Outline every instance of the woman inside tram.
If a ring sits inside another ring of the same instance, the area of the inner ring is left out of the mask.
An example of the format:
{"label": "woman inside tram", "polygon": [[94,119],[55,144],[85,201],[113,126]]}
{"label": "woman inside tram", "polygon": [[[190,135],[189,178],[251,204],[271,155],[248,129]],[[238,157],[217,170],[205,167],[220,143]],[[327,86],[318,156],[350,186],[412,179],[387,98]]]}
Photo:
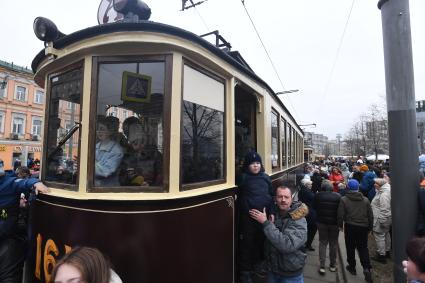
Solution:
{"label": "woman inside tram", "polygon": [[119,122],[118,118],[111,116],[106,117],[104,116],[98,116],[97,124],[96,137],[97,139],[95,155],[95,174],[96,178],[95,183],[96,186],[119,186],[118,177],[118,169],[121,163],[124,153],[122,148],[118,141],[118,132]]}

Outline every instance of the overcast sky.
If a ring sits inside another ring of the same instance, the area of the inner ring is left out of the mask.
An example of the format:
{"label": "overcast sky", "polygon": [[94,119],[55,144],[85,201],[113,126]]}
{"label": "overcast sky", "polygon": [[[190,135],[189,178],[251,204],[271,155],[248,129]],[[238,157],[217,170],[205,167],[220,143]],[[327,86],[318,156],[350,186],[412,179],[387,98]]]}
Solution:
{"label": "overcast sky", "polygon": [[[252,18],[272,59],[282,84],[279,80],[255,32],[240,0],[209,0],[193,9],[181,12],[181,0],[145,0],[152,10],[151,20],[177,26],[198,34],[216,30],[232,45],[232,50],[238,50],[257,74],[261,77],[276,91],[299,89],[299,93],[287,94],[282,97],[299,124],[317,123],[317,128],[306,127],[306,130],[324,134],[333,140],[337,133],[345,134],[362,113],[373,103],[382,103],[385,96],[385,84],[381,16],[381,12],[377,8],[377,0],[341,0],[245,0],[245,6]],[[36,38],[32,29],[34,17],[43,16],[52,20],[63,33],[67,34],[97,24],[97,10],[101,0],[40,0],[32,1],[18,0],[10,1],[0,0],[0,8],[2,15],[0,21],[2,39],[0,45],[0,60],[30,67],[33,58],[43,47],[43,43]],[[425,99],[425,0],[410,0],[410,9],[416,91],[416,100]]]}

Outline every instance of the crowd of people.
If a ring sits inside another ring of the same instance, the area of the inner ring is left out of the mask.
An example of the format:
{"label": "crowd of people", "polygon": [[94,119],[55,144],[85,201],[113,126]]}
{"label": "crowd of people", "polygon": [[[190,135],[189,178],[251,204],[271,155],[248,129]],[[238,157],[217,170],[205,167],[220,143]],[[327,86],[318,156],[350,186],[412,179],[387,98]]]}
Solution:
{"label": "crowd of people", "polygon": [[[239,263],[240,279],[242,283],[251,283],[253,275],[262,276],[267,274],[268,282],[303,282],[303,272],[307,251],[314,251],[312,244],[318,230],[319,242],[319,275],[325,275],[327,271],[337,272],[337,253],[339,233],[343,231],[348,264],[344,268],[353,275],[357,275],[355,253],[357,249],[366,282],[373,282],[371,259],[378,264],[385,264],[391,255],[391,231],[392,227],[391,206],[391,175],[389,171],[389,162],[369,162],[360,158],[355,161],[322,161],[309,164],[305,167],[305,174],[298,179],[299,191],[281,185],[273,191],[269,176],[265,174],[261,158],[256,152],[249,152],[245,158],[244,171],[239,179],[237,199],[239,218]],[[419,212],[416,236],[423,237],[425,232],[425,179],[421,172],[421,186],[418,192]],[[406,266],[413,266],[420,273],[425,262],[423,250],[407,260]],[[376,250],[369,256],[368,236],[372,232],[376,245]],[[423,280],[412,273],[408,276],[410,280]],[[326,269],[326,253],[329,248],[329,265]],[[298,201],[294,200],[292,194],[297,195]]]}

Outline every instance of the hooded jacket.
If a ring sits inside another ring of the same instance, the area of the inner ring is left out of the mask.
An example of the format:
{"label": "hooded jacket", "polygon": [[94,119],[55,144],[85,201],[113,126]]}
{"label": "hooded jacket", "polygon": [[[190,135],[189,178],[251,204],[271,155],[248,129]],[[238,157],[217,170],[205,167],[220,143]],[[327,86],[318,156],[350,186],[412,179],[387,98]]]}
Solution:
{"label": "hooded jacket", "polygon": [[343,222],[356,226],[366,227],[370,230],[372,230],[373,222],[373,214],[371,206],[369,200],[361,193],[357,191],[347,191],[346,195],[341,198],[338,209],[338,226],[342,228],[343,226]]}
{"label": "hooded jacket", "polygon": [[277,215],[274,223],[267,220],[263,224],[263,230],[266,237],[265,250],[265,255],[269,270],[274,273],[287,277],[299,276],[303,271],[307,255],[303,250],[307,237],[307,224],[305,217],[308,213],[308,209],[306,205],[300,202],[293,202],[290,209],[287,213]]}
{"label": "hooded jacket", "polygon": [[376,194],[371,203],[372,208],[374,217],[373,228],[374,232],[385,232],[389,231],[390,226],[392,222],[391,211],[391,193],[390,184],[386,183],[378,190],[377,190]]}

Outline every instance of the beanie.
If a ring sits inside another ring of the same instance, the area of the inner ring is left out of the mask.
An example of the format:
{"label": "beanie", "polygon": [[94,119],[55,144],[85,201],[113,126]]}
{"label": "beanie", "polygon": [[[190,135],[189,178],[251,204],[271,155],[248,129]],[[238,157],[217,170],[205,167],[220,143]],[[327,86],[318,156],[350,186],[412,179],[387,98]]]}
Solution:
{"label": "beanie", "polygon": [[359,169],[361,172],[365,172],[369,170],[368,166],[366,165],[361,165]]}
{"label": "beanie", "polygon": [[350,179],[348,182],[347,186],[349,190],[356,191],[359,189],[359,182],[355,179]]}
{"label": "beanie", "polygon": [[258,163],[262,164],[262,160],[260,155],[256,152],[255,151],[251,151],[245,156],[245,160],[244,162],[245,166],[249,166],[251,163],[256,162],[260,162]]}

